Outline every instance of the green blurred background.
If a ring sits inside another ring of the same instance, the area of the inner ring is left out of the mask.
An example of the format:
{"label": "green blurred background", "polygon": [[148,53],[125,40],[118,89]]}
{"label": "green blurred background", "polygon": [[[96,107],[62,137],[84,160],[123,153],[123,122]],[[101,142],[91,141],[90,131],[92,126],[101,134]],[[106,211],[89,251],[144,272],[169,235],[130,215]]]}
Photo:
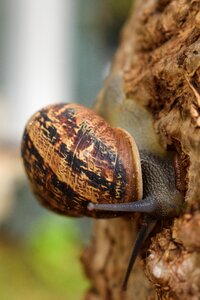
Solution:
{"label": "green blurred background", "polygon": [[79,219],[65,218],[44,210],[35,200],[29,188],[20,157],[20,142],[24,126],[29,116],[38,109],[48,103],[62,101],[70,102],[74,101],[91,106],[109,70],[110,62],[118,43],[120,30],[128,15],[132,1],[128,0],[27,0],[0,0],[0,117],[1,121],[0,134],[0,279],[0,300],[21,300],[25,299],[36,300],[82,299],[89,284],[84,274],[79,258],[83,248],[89,244],[91,235],[91,225],[92,221],[86,218]]}

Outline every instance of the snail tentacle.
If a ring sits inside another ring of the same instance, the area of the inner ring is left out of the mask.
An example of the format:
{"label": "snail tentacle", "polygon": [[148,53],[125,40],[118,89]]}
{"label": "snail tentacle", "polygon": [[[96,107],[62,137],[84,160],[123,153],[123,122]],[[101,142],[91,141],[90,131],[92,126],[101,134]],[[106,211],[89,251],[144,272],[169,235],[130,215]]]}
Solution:
{"label": "snail tentacle", "polygon": [[126,290],[129,277],[134,264],[139,252],[142,247],[144,242],[155,226],[157,221],[154,219],[148,217],[144,217],[143,223],[142,224],[135,241],[131,255],[129,260],[128,267],[125,274],[122,285],[122,290]]}
{"label": "snail tentacle", "polygon": [[113,211],[124,212],[129,212],[127,213],[134,212],[139,212],[151,214],[156,213],[156,212],[158,209],[156,202],[152,196],[149,196],[139,201],[131,202],[127,203],[123,203],[103,204],[105,203],[99,204],[95,204],[90,202],[88,205],[88,209],[91,210]]}

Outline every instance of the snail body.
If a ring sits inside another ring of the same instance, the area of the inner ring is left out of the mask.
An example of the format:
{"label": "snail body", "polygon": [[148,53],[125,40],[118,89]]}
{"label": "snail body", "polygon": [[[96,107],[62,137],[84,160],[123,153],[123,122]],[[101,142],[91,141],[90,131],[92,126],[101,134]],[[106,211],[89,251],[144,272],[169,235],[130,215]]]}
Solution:
{"label": "snail body", "polygon": [[86,216],[99,218],[120,216],[139,212],[144,213],[144,220],[135,243],[123,284],[123,288],[126,288],[130,272],[141,247],[144,241],[159,219],[170,218],[178,215],[181,211],[183,200],[182,195],[176,190],[174,169],[171,156],[161,148],[154,132],[150,113],[131,99],[126,99],[123,89],[122,76],[117,76],[106,88],[101,95],[101,99],[96,104],[93,111],[77,104],[62,104],[50,105],[36,113],[28,122],[24,132],[21,148],[25,169],[35,194],[40,202],[46,207],[60,214],[77,217]]}

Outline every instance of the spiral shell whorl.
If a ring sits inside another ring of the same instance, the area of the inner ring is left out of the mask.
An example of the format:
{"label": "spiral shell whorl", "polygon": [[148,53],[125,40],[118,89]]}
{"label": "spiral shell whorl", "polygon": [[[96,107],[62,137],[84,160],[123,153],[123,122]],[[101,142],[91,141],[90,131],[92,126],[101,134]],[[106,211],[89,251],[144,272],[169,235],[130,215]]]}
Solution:
{"label": "spiral shell whorl", "polygon": [[91,212],[87,210],[87,205],[88,201],[95,203],[113,203],[128,202],[140,199],[142,195],[141,174],[140,164],[138,164],[138,159],[139,155],[132,139],[126,131],[116,128],[112,128],[107,122],[92,111],[79,105],[73,104],[58,104],[48,106],[35,114],[28,123],[25,129],[22,145],[22,155],[24,162],[25,168],[35,193],[42,204],[50,209],[62,214],[72,216],[80,216],[84,215],[96,217],[102,217],[112,215],[110,212]]}

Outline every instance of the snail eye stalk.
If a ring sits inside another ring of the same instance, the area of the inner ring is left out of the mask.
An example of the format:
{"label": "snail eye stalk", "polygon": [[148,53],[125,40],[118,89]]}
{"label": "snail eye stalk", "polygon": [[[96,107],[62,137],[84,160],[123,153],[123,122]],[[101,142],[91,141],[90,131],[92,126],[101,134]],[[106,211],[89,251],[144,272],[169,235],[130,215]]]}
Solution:
{"label": "snail eye stalk", "polygon": [[120,212],[125,212],[129,213],[134,212],[139,212],[143,213],[152,214],[156,212],[158,208],[156,204],[156,201],[154,201],[153,197],[149,196],[141,200],[127,203],[123,203],[103,204],[105,203],[99,204],[94,203],[96,204],[90,202],[88,205],[88,210],[92,211],[93,210],[107,211]]}

